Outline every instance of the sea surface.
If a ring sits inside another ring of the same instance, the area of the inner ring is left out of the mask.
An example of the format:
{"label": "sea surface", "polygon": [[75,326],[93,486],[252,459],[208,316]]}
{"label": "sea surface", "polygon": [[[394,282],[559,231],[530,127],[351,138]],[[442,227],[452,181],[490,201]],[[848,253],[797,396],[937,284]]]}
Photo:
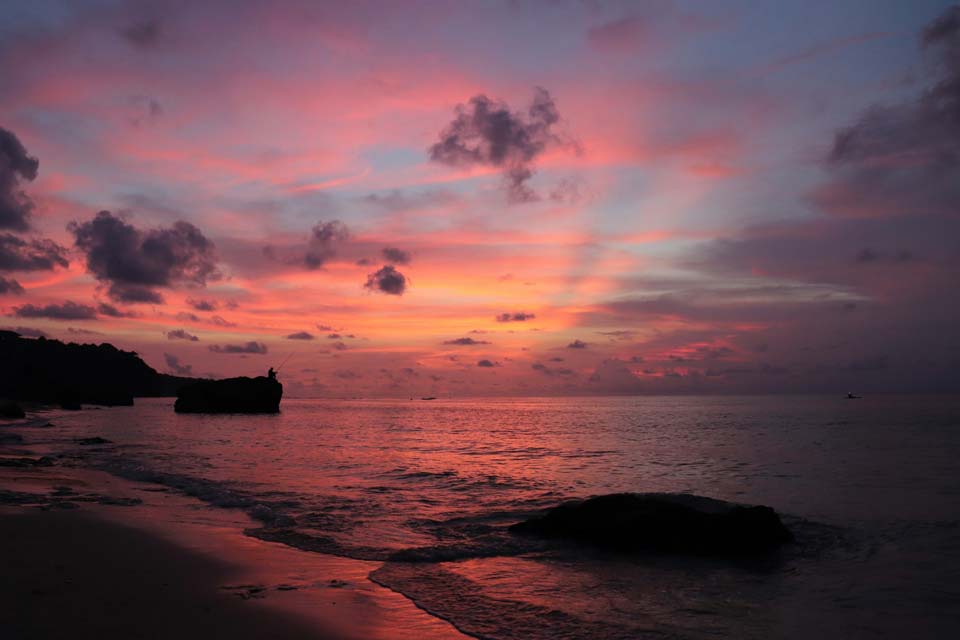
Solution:
{"label": "sea surface", "polygon": [[[468,634],[484,638],[948,638],[960,629],[960,397],[888,396],[854,399],[808,396],[710,397],[527,398],[456,400],[286,400],[277,416],[206,416],[174,414],[170,399],[137,399],[137,406],[47,414],[54,426],[30,435],[61,454],[65,464],[101,469],[125,478],[159,483],[201,499],[204,509],[243,509],[261,523],[246,534],[311,551],[382,562],[369,577]],[[731,562],[657,555],[623,556],[511,536],[506,526],[568,499],[621,491],[690,493],[776,508],[798,540],[771,559]],[[102,446],[80,446],[75,439],[96,436],[112,441]]]}

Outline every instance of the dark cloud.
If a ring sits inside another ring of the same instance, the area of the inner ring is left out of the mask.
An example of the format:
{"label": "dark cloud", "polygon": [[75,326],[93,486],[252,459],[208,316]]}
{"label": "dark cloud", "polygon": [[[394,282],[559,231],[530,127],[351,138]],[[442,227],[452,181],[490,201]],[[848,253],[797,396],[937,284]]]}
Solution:
{"label": "dark cloud", "polygon": [[265,344],[253,341],[250,341],[243,344],[238,344],[212,345],[208,347],[211,352],[230,354],[266,354],[268,350]]}
{"label": "dark cloud", "polygon": [[187,376],[192,376],[193,374],[192,365],[183,364],[177,356],[168,353],[164,353],[164,358],[170,372],[176,375]]}
{"label": "dark cloud", "polygon": [[828,159],[828,166],[834,178],[814,195],[815,202],[832,214],[857,217],[883,215],[954,215],[960,198],[960,42],[960,8],[953,6],[923,31],[922,44],[937,58],[937,64],[931,67],[927,86],[917,99],[897,104],[875,106],[865,111],[857,121],[836,134]]}
{"label": "dark cloud", "polygon": [[0,276],[0,295],[10,294],[19,295],[24,293],[24,289],[16,279],[10,279]]}
{"label": "dark cloud", "polygon": [[0,234],[0,271],[16,271],[51,270],[58,266],[67,267],[69,263],[66,257],[66,249],[51,240],[43,239],[24,240],[11,234]]}
{"label": "dark cloud", "polygon": [[338,351],[343,351],[348,349],[347,345],[341,341],[334,344],[333,348]]}
{"label": "dark cloud", "polygon": [[542,363],[535,363],[531,365],[532,369],[548,376],[571,376],[576,374],[572,369],[566,368],[552,368]]}
{"label": "dark cloud", "polygon": [[308,332],[304,331],[300,331],[287,335],[285,339],[292,340],[313,340],[314,336]]}
{"label": "dark cloud", "polygon": [[382,250],[382,255],[386,261],[394,264],[403,265],[409,264],[411,260],[411,256],[409,252],[393,247],[388,247],[383,249]]}
{"label": "dark cloud", "polygon": [[227,327],[233,327],[237,326],[235,322],[229,321],[218,315],[214,315],[209,318],[209,323],[216,326]]}
{"label": "dark cloud", "polygon": [[387,265],[382,267],[374,273],[368,275],[364,288],[392,295],[403,295],[407,287],[407,279],[402,273],[398,271],[391,265]]}
{"label": "dark cloud", "polygon": [[546,89],[537,87],[531,104],[526,113],[512,112],[505,103],[492,100],[483,94],[472,97],[467,105],[457,105],[455,119],[440,133],[440,141],[429,148],[430,160],[452,166],[489,166],[503,169],[510,199],[516,202],[524,202],[536,199],[536,195],[527,183],[532,176],[534,162],[549,145],[564,142],[552,129],[561,120],[555,102]]}
{"label": "dark cloud", "polygon": [[469,346],[480,345],[486,345],[491,343],[487,341],[478,340],[468,337],[459,338],[445,341],[444,340],[443,344],[448,345]]}
{"label": "dark cloud", "polygon": [[101,315],[118,318],[131,317],[137,317],[136,313],[121,310],[114,306],[106,303],[98,303],[97,310]]}
{"label": "dark cloud", "polygon": [[204,312],[215,311],[218,307],[217,301],[212,300],[187,298],[186,303],[194,309],[200,311],[206,311]]}
{"label": "dark cloud", "polygon": [[60,320],[89,320],[97,318],[97,311],[94,307],[77,303],[72,301],[67,301],[62,304],[50,304],[42,306],[27,304],[14,308],[14,312],[17,317],[28,318],[46,318]]}
{"label": "dark cloud", "polygon": [[176,319],[183,321],[197,322],[201,322],[203,320],[195,314],[187,312],[180,312],[175,315]]}
{"label": "dark cloud", "polygon": [[567,348],[572,349],[584,349],[588,347],[588,343],[582,341],[579,339],[577,339],[567,345]]}
{"label": "dark cloud", "polygon": [[499,363],[494,362],[488,359],[482,359],[477,362],[477,366],[483,368],[491,368],[495,367],[500,366]]}
{"label": "dark cloud", "polygon": [[32,201],[21,189],[21,181],[33,181],[38,174],[39,160],[29,156],[25,148],[15,134],[0,126],[0,229],[8,229],[23,231],[29,228],[29,220],[33,207]]}
{"label": "dark cloud", "polygon": [[182,329],[178,329],[176,330],[172,330],[166,333],[167,340],[183,340],[195,342],[200,340],[198,337],[194,335],[189,333]]}
{"label": "dark cloud", "polygon": [[88,271],[108,287],[108,295],[117,301],[134,303],[143,302],[161,303],[163,298],[156,289],[181,284],[204,286],[206,282],[220,278],[216,263],[217,259],[214,244],[204,236],[199,229],[185,221],[176,222],[171,228],[162,228],[143,231],[129,224],[121,217],[102,210],[92,220],[83,223],[73,222],[67,227],[75,237],[76,246],[85,253]]}
{"label": "dark cloud", "polygon": [[154,47],[160,43],[163,34],[162,23],[157,19],[147,19],[134,22],[120,29],[119,34],[132,45],[137,48],[144,49],[148,49]]}
{"label": "dark cloud", "polygon": [[319,268],[336,255],[336,251],[339,245],[349,239],[350,235],[347,226],[338,220],[327,222],[320,222],[312,228],[306,252],[303,258],[303,262],[309,270]]}
{"label": "dark cloud", "polygon": [[496,321],[501,323],[512,322],[521,322],[533,319],[537,316],[533,315],[535,314],[523,312],[505,312],[496,316]]}

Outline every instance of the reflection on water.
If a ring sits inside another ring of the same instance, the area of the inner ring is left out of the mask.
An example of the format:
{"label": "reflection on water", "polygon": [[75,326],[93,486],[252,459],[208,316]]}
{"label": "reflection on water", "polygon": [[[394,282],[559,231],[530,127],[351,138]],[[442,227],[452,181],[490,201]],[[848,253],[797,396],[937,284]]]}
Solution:
{"label": "reflection on water", "polygon": [[[136,407],[58,415],[46,436],[65,445],[82,435],[99,435],[117,444],[103,447],[72,447],[79,463],[174,486],[217,506],[242,507],[269,524],[293,524],[273,538],[302,548],[369,559],[457,560],[418,566],[390,561],[373,578],[400,591],[469,632],[496,637],[627,637],[649,631],[695,637],[728,634],[747,638],[822,632],[821,623],[859,635],[890,635],[896,629],[934,633],[957,621],[956,607],[934,606],[960,596],[949,575],[960,568],[960,550],[956,541],[960,516],[960,399],[882,396],[863,400],[799,397],[678,397],[400,401],[286,401],[278,416],[202,416],[173,414],[169,400],[141,400]],[[623,559],[528,546],[505,534],[502,527],[565,498],[616,491],[690,492],[736,501],[767,504],[788,515],[810,545],[788,552],[775,568],[734,567],[668,559]],[[870,613],[895,608],[882,622]]]}

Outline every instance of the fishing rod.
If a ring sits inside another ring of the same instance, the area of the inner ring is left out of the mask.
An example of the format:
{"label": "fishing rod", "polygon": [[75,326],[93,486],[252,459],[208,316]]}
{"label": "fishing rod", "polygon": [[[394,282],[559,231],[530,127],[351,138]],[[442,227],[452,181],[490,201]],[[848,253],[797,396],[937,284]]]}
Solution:
{"label": "fishing rod", "polygon": [[276,372],[279,372],[282,368],[290,359],[296,352],[296,350],[294,350],[285,358],[281,364],[277,367]]}

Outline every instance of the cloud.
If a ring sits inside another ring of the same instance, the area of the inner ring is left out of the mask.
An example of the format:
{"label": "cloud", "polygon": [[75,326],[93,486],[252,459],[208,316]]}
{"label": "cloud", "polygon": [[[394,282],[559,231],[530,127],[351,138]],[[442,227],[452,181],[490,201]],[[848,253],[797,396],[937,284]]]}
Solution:
{"label": "cloud", "polygon": [[201,286],[220,277],[214,244],[195,226],[185,221],[178,221],[170,228],[161,228],[142,231],[127,223],[123,217],[114,215],[108,211],[101,211],[92,220],[83,223],[73,222],[67,227],[75,237],[75,244],[86,256],[87,270],[108,287],[108,295],[116,301],[136,303],[145,302],[160,303],[164,300],[157,289],[181,284]]}
{"label": "cloud", "polygon": [[468,337],[460,338],[449,340],[443,342],[444,345],[473,346],[476,345],[486,345],[491,343],[487,341],[478,340]]}
{"label": "cloud", "polygon": [[29,220],[33,207],[32,201],[21,189],[21,181],[32,181],[37,177],[39,162],[36,158],[29,156],[25,148],[16,135],[0,126],[0,229],[10,229],[23,232],[29,228]]}
{"label": "cloud", "polygon": [[211,352],[229,354],[257,354],[262,355],[267,353],[268,349],[265,344],[254,341],[250,341],[239,345],[236,344],[212,345],[208,347]]}
{"label": "cloud", "polygon": [[24,293],[24,289],[17,280],[5,278],[0,275],[0,295],[10,294],[19,295]]}
{"label": "cloud", "polygon": [[174,375],[189,376],[193,375],[192,365],[182,364],[177,356],[168,353],[164,353],[164,358],[168,368]]}
{"label": "cloud", "polygon": [[482,94],[472,97],[467,105],[457,105],[455,119],[440,133],[440,141],[430,147],[429,152],[432,161],[451,166],[488,166],[503,169],[510,201],[525,202],[537,199],[536,195],[526,182],[532,177],[535,160],[551,145],[565,143],[552,129],[560,120],[559,112],[553,99],[547,90],[537,87],[531,104],[526,113],[512,112],[506,103],[494,101]]}
{"label": "cloud", "polygon": [[118,30],[119,34],[133,46],[140,49],[148,49],[156,46],[161,40],[163,32],[161,22],[157,19],[148,19],[136,21]]}
{"label": "cloud", "polygon": [[287,335],[285,339],[294,340],[313,340],[314,336],[308,332],[304,331],[300,331]]}
{"label": "cloud", "polygon": [[112,305],[105,303],[99,303],[97,307],[98,312],[102,315],[111,317],[120,318],[129,317],[127,318],[138,317],[136,313],[123,311]]}
{"label": "cloud", "polygon": [[320,222],[312,228],[306,251],[303,258],[303,262],[308,269],[316,269],[321,267],[328,261],[335,256],[338,245],[348,240],[350,236],[349,231],[345,224],[338,220],[327,222]]}
{"label": "cloud", "polygon": [[94,307],[77,303],[72,301],[67,301],[62,304],[50,304],[42,306],[27,304],[14,308],[14,312],[17,317],[28,318],[46,318],[58,320],[91,320],[97,318],[97,311]]}
{"label": "cloud", "polygon": [[391,265],[387,265],[382,267],[374,273],[368,275],[364,288],[392,295],[403,295],[407,287],[407,279],[402,273],[398,271]]}
{"label": "cloud", "polygon": [[956,213],[956,203],[960,201],[960,154],[956,151],[960,137],[960,43],[960,6],[953,6],[927,27],[922,36],[922,45],[933,53],[939,63],[931,67],[924,91],[915,99],[896,104],[874,106],[864,112],[857,121],[836,133],[827,161],[834,178],[814,194],[814,202],[833,215],[852,217],[887,215],[951,215]]}
{"label": "cloud", "polygon": [[203,311],[207,312],[216,310],[218,306],[217,302],[212,300],[200,299],[187,298],[186,303],[194,309],[199,311]]}
{"label": "cloud", "polygon": [[42,239],[24,240],[11,234],[0,234],[0,271],[22,271],[51,270],[59,266],[64,268],[68,266],[65,248],[50,240]]}
{"label": "cloud", "polygon": [[411,256],[410,253],[398,248],[390,247],[382,249],[382,255],[386,261],[394,264],[403,265],[409,264],[411,260]]}
{"label": "cloud", "polygon": [[175,317],[179,320],[183,321],[200,322],[203,320],[195,314],[188,312],[178,312]]}
{"label": "cloud", "polygon": [[194,335],[189,333],[182,329],[178,329],[176,330],[172,330],[166,333],[167,340],[183,340],[195,342],[200,340],[198,337]]}
{"label": "cloud", "polygon": [[49,334],[41,330],[29,327],[17,326],[19,327],[4,327],[3,330],[8,331],[13,331],[24,337],[41,338],[39,337],[48,338]]}
{"label": "cloud", "polygon": [[521,322],[533,319],[537,316],[533,315],[535,314],[523,312],[505,312],[496,316],[496,321],[501,323],[514,322]]}
{"label": "cloud", "polygon": [[531,366],[532,369],[548,376],[554,376],[558,375],[565,376],[572,376],[576,374],[572,369],[566,368],[552,368],[542,363],[533,363]]}
{"label": "cloud", "polygon": [[477,366],[483,368],[491,368],[496,367],[501,365],[488,359],[482,359],[477,362]]}
{"label": "cloud", "polygon": [[68,327],[67,329],[68,333],[72,334],[81,335],[105,335],[102,333],[97,331],[86,329],[80,328]]}
{"label": "cloud", "polygon": [[588,343],[584,342],[579,339],[577,339],[567,345],[567,348],[572,349],[585,349],[588,347]]}

